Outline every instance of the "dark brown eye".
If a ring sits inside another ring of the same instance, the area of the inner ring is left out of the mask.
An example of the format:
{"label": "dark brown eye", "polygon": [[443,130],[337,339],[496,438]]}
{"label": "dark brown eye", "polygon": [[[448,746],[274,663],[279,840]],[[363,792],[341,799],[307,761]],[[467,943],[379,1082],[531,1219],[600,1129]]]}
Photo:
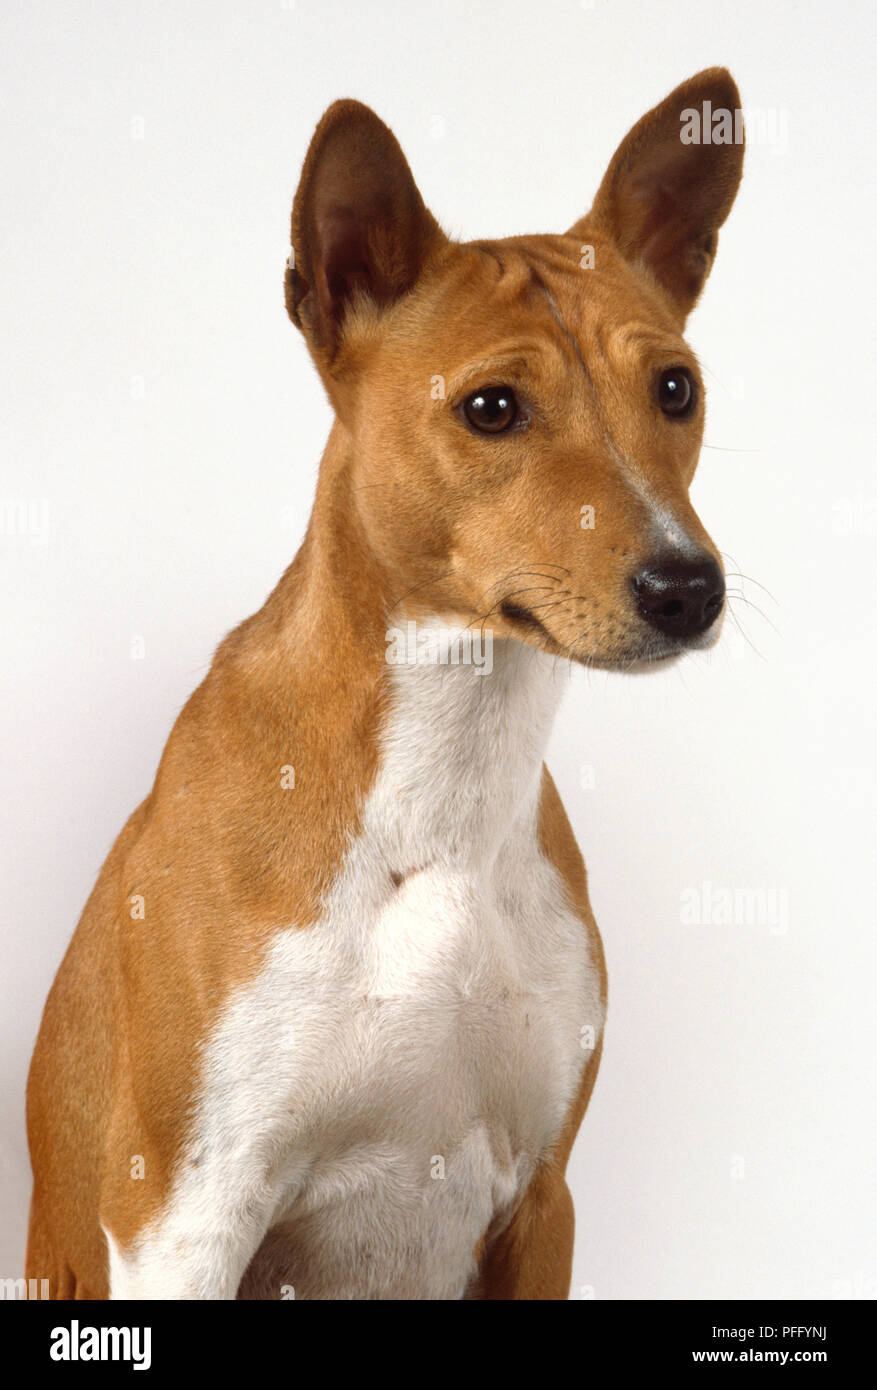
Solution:
{"label": "dark brown eye", "polygon": [[687,415],[693,408],[696,397],[694,381],[686,368],[674,367],[661,372],[658,382],[658,399],[661,410],[669,416],[680,417]]}
{"label": "dark brown eye", "polygon": [[515,421],[518,415],[518,405],[514,392],[508,386],[486,387],[466,399],[463,409],[467,420],[475,428],[486,433],[499,433],[509,428]]}

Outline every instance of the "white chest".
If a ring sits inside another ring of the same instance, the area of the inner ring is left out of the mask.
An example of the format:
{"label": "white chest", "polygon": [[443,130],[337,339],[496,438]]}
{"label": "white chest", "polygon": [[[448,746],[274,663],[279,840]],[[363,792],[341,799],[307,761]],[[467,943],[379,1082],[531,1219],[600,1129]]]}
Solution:
{"label": "white chest", "polygon": [[587,1059],[581,1030],[601,1024],[599,989],[581,922],[569,911],[560,879],[538,847],[537,810],[542,751],[556,703],[533,654],[514,649],[489,677],[464,670],[404,671],[378,778],[320,921],[305,930],[291,927],[278,936],[256,980],[232,1001],[209,1047],[188,1162],[184,1164],[163,1232],[242,1219],[240,1207],[253,1211],[250,1244],[262,1241],[260,1292],[294,1287],[297,1298],[460,1298],[472,1273],[476,1243],[492,1221],[511,1215],[538,1161],[558,1135]]}

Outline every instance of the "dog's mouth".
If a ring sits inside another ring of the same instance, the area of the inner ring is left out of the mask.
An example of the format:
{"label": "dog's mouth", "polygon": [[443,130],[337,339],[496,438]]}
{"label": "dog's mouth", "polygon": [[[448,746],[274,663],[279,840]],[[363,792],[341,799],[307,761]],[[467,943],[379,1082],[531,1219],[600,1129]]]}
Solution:
{"label": "dog's mouth", "polygon": [[637,673],[652,670],[679,657],[688,649],[686,644],[656,639],[638,643],[629,650],[603,656],[580,653],[559,641],[531,611],[522,605],[506,600],[500,606],[499,611],[502,617],[518,630],[522,641],[529,635],[530,640],[537,639],[538,645],[551,654],[568,658],[581,665],[612,672]]}
{"label": "dog's mouth", "polygon": [[549,655],[575,661],[580,664],[588,664],[586,660],[550,632],[543,622],[524,606],[505,599],[500,606],[499,612],[517,632],[520,641],[524,641],[528,639]]}
{"label": "dog's mouth", "polygon": [[545,627],[528,609],[521,605],[506,600],[501,603],[500,610],[501,615],[514,626],[524,629],[528,629],[532,633],[537,634],[558,646],[558,644]]}
{"label": "dog's mouth", "polygon": [[539,647],[550,655],[567,658],[572,655],[568,647],[558,640],[537,617],[524,606],[504,600],[499,609],[501,615],[517,630],[522,641],[527,634],[532,639],[537,638]]}

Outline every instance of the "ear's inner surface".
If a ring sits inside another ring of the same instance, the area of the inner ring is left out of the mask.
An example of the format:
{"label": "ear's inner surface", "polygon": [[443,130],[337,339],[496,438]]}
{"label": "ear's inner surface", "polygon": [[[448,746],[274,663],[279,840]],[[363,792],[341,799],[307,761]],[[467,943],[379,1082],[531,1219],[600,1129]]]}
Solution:
{"label": "ear's inner surface", "polygon": [[345,307],[358,289],[364,291],[379,299],[383,297],[378,283],[377,268],[370,258],[366,230],[353,208],[337,207],[326,211],[318,220],[316,231],[317,254],[314,261],[317,289],[323,314],[339,327]]}
{"label": "ear's inner surface", "polygon": [[340,101],[331,106],[319,124],[311,142],[293,208],[292,237],[295,268],[287,273],[287,304],[292,318],[304,331],[319,366],[328,370],[340,343],[345,315],[357,292],[365,293],[379,305],[388,304],[413,287],[432,249],[445,240],[433,216],[426,210],[403,153],[392,133],[369,108],[355,101]]}
{"label": "ear's inner surface", "polygon": [[[589,221],[607,231],[624,257],[648,270],[672,299],[684,318],[695,304],[711,268],[718,242],[718,231],[731,209],[742,174],[743,150],[739,92],[725,69],[708,69],[685,82],[635,125],[616,151],[601,185],[590,214],[569,230],[584,237]],[[683,138],[690,127],[690,112],[729,112],[734,119],[728,123],[734,137],[728,142],[714,141],[704,123],[704,138],[693,143]]]}

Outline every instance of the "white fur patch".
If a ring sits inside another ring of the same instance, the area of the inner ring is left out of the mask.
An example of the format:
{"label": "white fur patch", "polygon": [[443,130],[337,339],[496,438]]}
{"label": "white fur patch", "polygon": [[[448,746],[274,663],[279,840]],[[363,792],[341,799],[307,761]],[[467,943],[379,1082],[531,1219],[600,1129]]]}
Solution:
{"label": "white fur patch", "polygon": [[492,1220],[510,1219],[540,1158],[558,1136],[588,1056],[580,1044],[583,1025],[602,1026],[599,988],[583,925],[568,907],[560,878],[538,848],[537,813],[543,755],[566,669],[518,642],[496,642],[493,673],[424,663],[387,669],[395,691],[379,772],[363,810],[362,823],[315,926],[279,931],[257,979],[232,999],[206,1052],[205,1076],[188,1147],[165,1212],[123,1256],[110,1239],[112,1297],[231,1298],[259,1246],[249,1291],[269,1297],[343,1298],[461,1298],[474,1271],[474,1247]]}

